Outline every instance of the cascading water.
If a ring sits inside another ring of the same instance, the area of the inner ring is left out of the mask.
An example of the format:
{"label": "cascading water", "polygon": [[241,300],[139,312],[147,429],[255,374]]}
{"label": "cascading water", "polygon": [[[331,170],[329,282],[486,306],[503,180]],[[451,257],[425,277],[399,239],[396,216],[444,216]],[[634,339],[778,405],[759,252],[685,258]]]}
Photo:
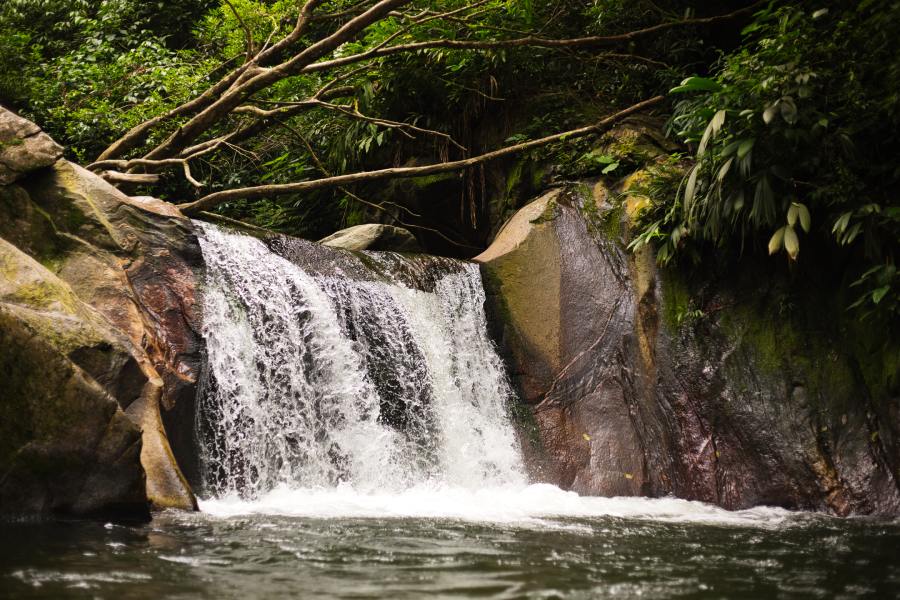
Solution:
{"label": "cascading water", "polygon": [[[329,274],[306,269],[277,254],[262,241],[201,224],[201,245],[208,270],[204,333],[208,347],[208,379],[197,409],[206,494],[254,499],[277,489],[332,489],[343,486],[365,493],[393,493],[423,485],[476,489],[525,484],[516,434],[507,414],[512,395],[499,358],[487,334],[480,277],[476,265],[442,259],[368,255],[368,279],[351,279],[340,265],[332,265]],[[407,260],[405,276],[393,272],[392,263]],[[406,283],[418,278],[421,290]],[[373,276],[380,269],[389,279]],[[360,260],[347,253],[347,261]]]}

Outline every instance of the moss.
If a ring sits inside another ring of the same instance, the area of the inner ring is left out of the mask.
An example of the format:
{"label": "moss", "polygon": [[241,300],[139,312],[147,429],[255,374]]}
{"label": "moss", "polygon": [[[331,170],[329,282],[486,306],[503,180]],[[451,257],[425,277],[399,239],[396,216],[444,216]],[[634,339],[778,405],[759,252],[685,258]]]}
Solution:
{"label": "moss", "polygon": [[536,218],[529,222],[533,224],[540,224],[554,221],[558,217],[560,213],[558,204],[555,198],[548,201],[544,211]]}
{"label": "moss", "polygon": [[692,297],[689,287],[680,274],[673,268],[664,268],[659,270],[659,277],[662,289],[662,312],[663,322],[669,331],[678,333],[685,321],[684,317],[691,311]]}
{"label": "moss", "polygon": [[10,301],[34,308],[42,309],[60,307],[68,314],[75,314],[77,302],[73,294],[61,284],[44,280],[40,280],[19,286],[9,297]]}
{"label": "moss", "polygon": [[[83,238],[86,234],[83,228],[97,229],[96,233],[92,231],[85,241],[114,248],[122,247],[119,242],[119,233],[96,203],[101,196],[93,197],[81,188],[85,183],[81,176],[70,167],[57,168],[55,182],[59,187],[53,188],[50,194],[45,197],[45,203],[52,203],[54,214],[59,216],[54,219],[56,225],[66,232],[76,233]],[[60,197],[66,201],[60,202]],[[67,206],[67,210],[61,209]]]}
{"label": "moss", "polygon": [[492,311],[495,315],[495,319],[504,325],[513,324],[512,315],[507,303],[506,297],[503,293],[503,276],[500,268],[496,265],[497,261],[494,261],[490,264],[483,264],[480,269],[482,280],[482,285],[488,297],[493,300],[491,304]]}
{"label": "moss", "polygon": [[606,238],[610,240],[620,240],[624,234],[623,220],[625,212],[624,204],[620,201],[616,201],[611,208],[603,212],[599,217],[598,231]]}
{"label": "moss", "polygon": [[410,178],[407,181],[413,186],[419,189],[423,189],[431,186],[432,185],[457,178],[457,174],[450,172],[452,173],[440,173],[432,175]]}
{"label": "moss", "polygon": [[535,166],[531,171],[531,185],[533,190],[538,190],[544,186],[544,183],[547,176],[547,171],[546,167],[539,166]]}
{"label": "moss", "polygon": [[540,430],[532,408],[526,404],[520,401],[511,403],[510,412],[516,427],[525,434],[525,438],[533,449],[541,451],[543,447]]}
{"label": "moss", "polygon": [[506,195],[507,199],[513,195],[516,189],[522,181],[525,162],[524,160],[517,160],[508,172],[506,180]]}
{"label": "moss", "polygon": [[18,271],[16,264],[11,258],[0,252],[0,277],[7,280],[13,280]]}
{"label": "moss", "polygon": [[[783,390],[786,396],[794,386],[805,388],[805,402],[822,416],[823,421],[827,422],[863,403],[866,392],[864,383],[856,376],[846,353],[834,347],[824,332],[810,326],[801,318],[779,314],[771,300],[753,305],[747,302],[741,302],[723,311],[718,321],[726,340],[739,341],[744,356],[751,357],[754,376],[769,382],[766,389]],[[746,369],[739,363],[734,363],[729,373],[730,378],[746,377]]]}
{"label": "moss", "polygon": [[4,152],[6,148],[16,147],[24,144],[24,140],[17,137],[15,137],[5,141],[0,140],[0,152]]}

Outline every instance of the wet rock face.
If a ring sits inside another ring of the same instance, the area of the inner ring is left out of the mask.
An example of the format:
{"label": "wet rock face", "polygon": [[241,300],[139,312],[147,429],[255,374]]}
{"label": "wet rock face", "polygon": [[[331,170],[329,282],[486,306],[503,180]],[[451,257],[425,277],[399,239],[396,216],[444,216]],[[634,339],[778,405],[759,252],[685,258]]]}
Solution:
{"label": "wet rock face", "polygon": [[[120,416],[142,433],[135,447],[140,460],[137,464],[121,464],[120,476],[140,479],[144,515],[148,498],[154,507],[195,508],[193,493],[176,461],[162,420],[169,416],[172,445],[189,469],[193,458],[193,404],[203,351],[196,291],[202,275],[202,257],[191,223],[169,204],[149,199],[131,199],[89,172],[64,160],[56,160],[52,166],[34,170],[0,190],[0,255],[7,259],[0,267],[0,310],[32,336],[36,345],[49,347],[60,354],[52,368],[67,368],[76,374],[68,379],[85,382],[57,386],[100,388]],[[24,512],[85,514],[98,511],[72,500],[61,499],[45,505],[0,504],[0,513]],[[29,388],[32,413],[52,412],[60,397],[54,390],[21,387],[3,391],[19,403]],[[60,469],[34,472],[35,486],[55,478],[78,478],[87,471],[63,472],[67,461],[59,460]],[[58,455],[77,451],[53,430],[40,442],[48,447],[59,441]],[[18,428],[0,421],[0,438]],[[131,500],[120,503],[112,497],[106,499],[109,505],[134,506]],[[0,462],[0,482],[5,471],[12,463]],[[26,427],[22,431],[37,436],[36,429]],[[99,411],[105,405],[98,400],[92,407]],[[34,440],[21,441],[28,448]],[[9,118],[0,109],[0,119]],[[84,494],[95,493],[85,486]],[[119,488],[106,482],[110,490]]]}
{"label": "wet rock face", "polygon": [[760,288],[764,273],[753,273],[745,279],[706,285],[702,310],[694,310],[688,299],[701,296],[674,273],[658,273],[651,253],[628,254],[619,236],[621,211],[611,211],[604,187],[557,189],[522,209],[499,234],[493,245],[479,257],[498,338],[505,350],[513,378],[532,414],[537,443],[526,446],[533,476],[588,495],[668,495],[711,502],[732,509],[764,504],[848,514],[899,514],[900,506],[897,477],[898,399],[860,375],[855,357],[816,326],[780,317]]}

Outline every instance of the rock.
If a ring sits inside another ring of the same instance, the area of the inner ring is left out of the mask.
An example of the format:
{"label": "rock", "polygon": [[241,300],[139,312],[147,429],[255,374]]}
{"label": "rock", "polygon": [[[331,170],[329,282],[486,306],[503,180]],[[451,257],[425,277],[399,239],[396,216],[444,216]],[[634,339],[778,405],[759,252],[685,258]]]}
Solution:
{"label": "rock", "polygon": [[[63,239],[75,237],[88,243],[86,249],[67,249],[59,270],[63,278],[73,282],[73,287],[121,329],[128,332],[136,345],[144,348],[164,385],[160,401],[172,449],[188,479],[195,482],[199,479],[193,425],[196,390],[203,354],[200,307],[197,292],[202,276],[202,256],[192,223],[170,204],[152,198],[130,198],[100,178],[73,164],[61,160],[47,176],[28,184],[28,191],[37,212],[55,216],[53,229]],[[34,241],[18,240],[20,244],[35,248]],[[175,495],[187,497],[183,492]]]}
{"label": "rock", "polygon": [[63,148],[57,144],[37,126],[0,106],[0,186],[12,183],[31,171],[52,165],[62,156]]}
{"label": "rock", "polygon": [[[194,293],[202,276],[202,258],[191,222],[170,205],[146,199],[133,200],[89,172],[61,159],[43,174],[0,187],[0,238],[33,259],[31,269],[18,269],[14,278],[9,270],[0,269],[0,293],[7,302],[17,306],[15,315],[22,320],[35,310],[22,308],[27,303],[52,303],[51,309],[67,316],[48,324],[26,319],[26,324],[38,333],[39,341],[55,347],[117,402],[124,417],[143,431],[138,470],[145,496],[156,507],[196,508],[196,501],[172,451],[159,407],[166,409],[177,451],[189,469],[197,467],[193,442],[193,405],[203,349],[199,333],[200,315]],[[4,506],[3,513],[17,508]]]}
{"label": "rock", "polygon": [[370,250],[404,252],[423,252],[414,235],[404,228],[374,223],[359,225],[341,230],[319,241],[323,245],[355,251]]}
{"label": "rock", "polygon": [[[867,381],[858,374],[857,359],[820,327],[821,319],[785,319],[759,287],[772,276],[767,271],[741,273],[733,279],[703,278],[705,290],[692,289],[678,271],[658,272],[650,250],[631,255],[623,248],[629,212],[639,210],[641,199],[633,196],[620,207],[609,204],[609,192],[600,184],[555,190],[521,209],[499,233],[494,243],[474,260],[481,261],[490,312],[513,377],[531,413],[538,443],[527,449],[533,476],[584,494],[674,496],[715,503],[732,510],[765,504],[846,514],[900,514],[900,489],[897,482],[898,398],[875,377]],[[689,304],[694,298],[705,298],[698,309]],[[890,381],[897,373],[885,373],[880,379]]]}
{"label": "rock", "polygon": [[113,394],[131,403],[140,396],[147,381],[128,350],[129,341],[112,329],[101,315],[78,299],[67,284],[7,242],[0,239],[0,378],[4,382],[0,389],[0,514],[5,516],[55,514],[148,517],[148,505],[141,459],[141,429],[123,413]]}

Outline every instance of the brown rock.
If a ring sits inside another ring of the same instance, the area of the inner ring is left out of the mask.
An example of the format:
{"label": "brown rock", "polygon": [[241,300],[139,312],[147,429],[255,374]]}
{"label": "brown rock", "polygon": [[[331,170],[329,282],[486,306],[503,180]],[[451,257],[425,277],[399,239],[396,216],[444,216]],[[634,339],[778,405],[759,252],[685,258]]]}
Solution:
{"label": "brown rock", "polygon": [[5,185],[15,181],[31,171],[52,165],[62,156],[63,148],[57,144],[37,126],[0,106],[0,185]]}
{"label": "brown rock", "polygon": [[89,344],[83,344],[70,358],[93,375],[143,431],[141,459],[146,476],[146,493],[155,507],[196,508],[196,503],[170,447],[160,412],[160,404],[178,413],[173,425],[188,465],[195,460],[192,435],[194,390],[199,373],[202,341],[199,335],[199,308],[193,297],[201,266],[200,252],[190,221],[160,201],[132,200],[88,171],[61,160],[45,176],[28,178],[26,188],[15,184],[0,188],[0,235],[36,259],[69,288],[69,296],[93,311],[91,319],[103,321],[102,329],[117,339],[115,356],[123,357],[116,377],[99,372],[118,364]]}
{"label": "brown rock", "polygon": [[372,223],[354,226],[339,231],[319,241],[322,245],[354,251],[370,250],[379,251],[412,252],[423,252],[414,235],[404,228],[388,225]]}
{"label": "brown rock", "polygon": [[585,494],[668,496],[713,502],[732,510],[762,504],[829,511],[838,514],[900,514],[900,488],[897,481],[898,402],[855,374],[856,358],[814,324],[783,319],[758,288],[766,273],[743,273],[729,280],[704,279],[708,308],[691,311],[690,299],[701,294],[690,289],[677,271],[658,272],[651,251],[628,253],[620,237],[641,200],[632,197],[620,208],[610,204],[611,193],[583,185],[546,194],[516,214],[477,261],[481,261],[490,312],[513,377],[533,415],[541,445],[527,453],[533,476]]}
{"label": "brown rock", "polygon": [[140,395],[145,378],[128,350],[129,341],[111,328],[102,316],[78,299],[68,285],[7,242],[0,239],[0,379],[4,382],[0,389],[0,513],[7,515],[61,514],[93,514],[146,518],[148,505],[141,462],[141,432],[117,404],[113,393],[133,401],[132,395]]}

